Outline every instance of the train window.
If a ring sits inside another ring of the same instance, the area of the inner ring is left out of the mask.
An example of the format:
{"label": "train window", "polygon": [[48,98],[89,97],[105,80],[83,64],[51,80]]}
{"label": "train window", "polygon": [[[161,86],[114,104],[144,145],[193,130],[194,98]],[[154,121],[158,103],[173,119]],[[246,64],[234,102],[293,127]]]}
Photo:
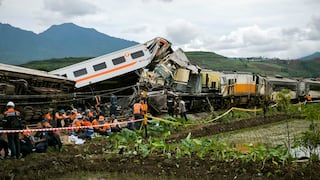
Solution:
{"label": "train window", "polygon": [[260,81],[259,76],[256,76],[256,84],[260,84]]}
{"label": "train window", "polygon": [[94,70],[97,71],[104,69],[107,67],[105,62],[99,64],[93,65]]}
{"label": "train window", "polygon": [[68,75],[64,74],[60,76],[67,77],[67,76]]}
{"label": "train window", "polygon": [[216,89],[217,87],[216,86],[216,82],[212,82],[212,88]]}
{"label": "train window", "polygon": [[309,89],[315,91],[319,91],[320,90],[320,86],[318,85],[310,85]]}
{"label": "train window", "polygon": [[75,77],[77,77],[87,74],[87,72],[86,68],[84,68],[73,72]]}
{"label": "train window", "polygon": [[133,53],[131,53],[131,57],[134,59],[144,56],[144,54],[142,50],[138,51]]}
{"label": "train window", "polygon": [[120,64],[125,62],[125,60],[124,56],[120,57],[117,58],[113,59],[112,60],[113,64],[116,65]]}

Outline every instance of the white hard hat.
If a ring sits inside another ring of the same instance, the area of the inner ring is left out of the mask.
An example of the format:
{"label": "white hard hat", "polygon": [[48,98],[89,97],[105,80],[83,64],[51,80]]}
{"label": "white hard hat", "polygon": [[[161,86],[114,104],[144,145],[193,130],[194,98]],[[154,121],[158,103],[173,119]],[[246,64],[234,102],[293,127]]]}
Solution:
{"label": "white hard hat", "polygon": [[7,106],[15,107],[14,106],[16,105],[11,101],[10,100],[7,104]]}

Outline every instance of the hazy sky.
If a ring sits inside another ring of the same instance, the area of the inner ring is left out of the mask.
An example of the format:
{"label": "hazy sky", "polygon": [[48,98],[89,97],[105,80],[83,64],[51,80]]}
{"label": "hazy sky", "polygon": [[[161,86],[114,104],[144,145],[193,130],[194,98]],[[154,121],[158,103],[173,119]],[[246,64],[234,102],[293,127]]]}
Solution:
{"label": "hazy sky", "polygon": [[163,37],[172,42],[175,48],[180,47],[186,51],[195,50],[212,51],[230,57],[243,57],[256,56],[288,58],[295,58],[307,55],[320,50],[320,0],[27,0],[0,0],[0,23],[9,23],[13,26],[39,33],[47,29],[52,25],[56,25],[68,22],[72,22],[83,27],[93,28],[101,32],[109,35],[139,42],[145,42],[158,36]]}

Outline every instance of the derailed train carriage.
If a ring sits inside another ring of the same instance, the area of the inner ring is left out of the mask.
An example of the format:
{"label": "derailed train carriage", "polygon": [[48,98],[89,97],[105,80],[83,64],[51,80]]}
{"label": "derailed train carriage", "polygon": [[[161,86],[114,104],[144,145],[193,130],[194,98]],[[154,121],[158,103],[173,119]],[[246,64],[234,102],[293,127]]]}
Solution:
{"label": "derailed train carriage", "polygon": [[[4,111],[7,101],[14,101],[17,109],[23,112],[24,119],[28,121],[33,120],[41,120],[43,114],[50,108],[56,109],[61,108],[70,108],[75,105],[90,107],[96,103],[97,97],[101,98],[105,102],[111,94],[108,89],[119,89],[116,91],[125,91],[128,89],[123,86],[130,87],[136,84],[142,69],[153,61],[163,57],[172,52],[171,44],[163,38],[155,38],[147,42],[134,46],[94,58],[69,66],[65,67],[49,72],[40,71],[36,70],[3,64],[0,64],[0,111]],[[133,93],[132,89],[124,93]],[[128,101],[125,101],[127,105],[128,107]]]}
{"label": "derailed train carriage", "polygon": [[46,72],[15,66],[0,63],[0,111],[4,112],[6,105],[8,101],[13,101],[17,109],[22,112],[23,117],[26,121],[35,120],[39,120],[42,118],[43,112],[48,111],[48,109],[60,106],[67,106],[73,102],[74,96],[74,82],[66,78],[53,75]]}
{"label": "derailed train carriage", "polygon": [[315,79],[294,79],[277,76],[265,76],[244,72],[222,72],[203,69],[191,63],[181,48],[173,51],[170,42],[162,38],[156,38],[147,42],[69,66],[49,72],[38,71],[19,67],[0,64],[0,111],[9,100],[15,101],[18,106],[25,114],[26,119],[39,119],[42,113],[49,107],[67,106],[79,101],[93,99],[95,95],[105,97],[102,101],[107,101],[110,93],[107,89],[121,88],[125,86],[135,88],[125,92],[130,94],[130,100],[123,101],[122,107],[128,107],[139,98],[141,91],[147,91],[150,108],[159,113],[166,109],[166,101],[168,97],[182,97],[186,102],[189,110],[199,111],[217,109],[225,109],[234,106],[247,106],[260,105],[267,100],[274,101],[278,93],[283,89],[288,89],[291,100],[295,102],[304,100],[305,96],[309,94],[315,99],[320,99],[320,81]]}
{"label": "derailed train carriage", "polygon": [[180,97],[184,99],[188,105],[188,110],[224,109],[235,106],[239,106],[252,107],[276,102],[277,94],[284,89],[288,90],[290,98],[292,103],[296,103],[305,100],[306,95],[310,94],[314,100],[320,99],[320,81],[316,79],[303,79],[287,78],[279,76],[266,76],[255,74],[248,72],[239,72],[235,71],[229,72],[222,72],[203,69],[194,65],[193,66],[180,48],[163,59],[153,68],[147,69],[142,75],[139,83],[147,89],[149,93],[151,104],[159,113],[166,108],[165,101],[168,97]]}
{"label": "derailed train carriage", "polygon": [[320,100],[320,79],[312,78],[306,78],[308,79],[304,79],[300,80],[298,90],[298,96],[300,101],[304,99],[305,96],[309,95],[311,96],[313,100],[317,101]]}

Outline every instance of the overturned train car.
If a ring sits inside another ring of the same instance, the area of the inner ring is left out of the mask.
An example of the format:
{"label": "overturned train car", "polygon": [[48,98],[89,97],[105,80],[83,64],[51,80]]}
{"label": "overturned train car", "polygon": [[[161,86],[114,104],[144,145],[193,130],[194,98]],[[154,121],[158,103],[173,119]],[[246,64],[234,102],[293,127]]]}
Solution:
{"label": "overturned train car", "polygon": [[15,66],[0,63],[0,110],[2,113],[5,109],[8,101],[13,101],[17,109],[21,111],[24,119],[28,121],[33,120],[39,120],[42,118],[43,112],[47,111],[49,108],[62,106],[69,105],[73,101],[74,95],[74,81],[69,80],[64,77],[60,77],[50,74],[46,72]]}

